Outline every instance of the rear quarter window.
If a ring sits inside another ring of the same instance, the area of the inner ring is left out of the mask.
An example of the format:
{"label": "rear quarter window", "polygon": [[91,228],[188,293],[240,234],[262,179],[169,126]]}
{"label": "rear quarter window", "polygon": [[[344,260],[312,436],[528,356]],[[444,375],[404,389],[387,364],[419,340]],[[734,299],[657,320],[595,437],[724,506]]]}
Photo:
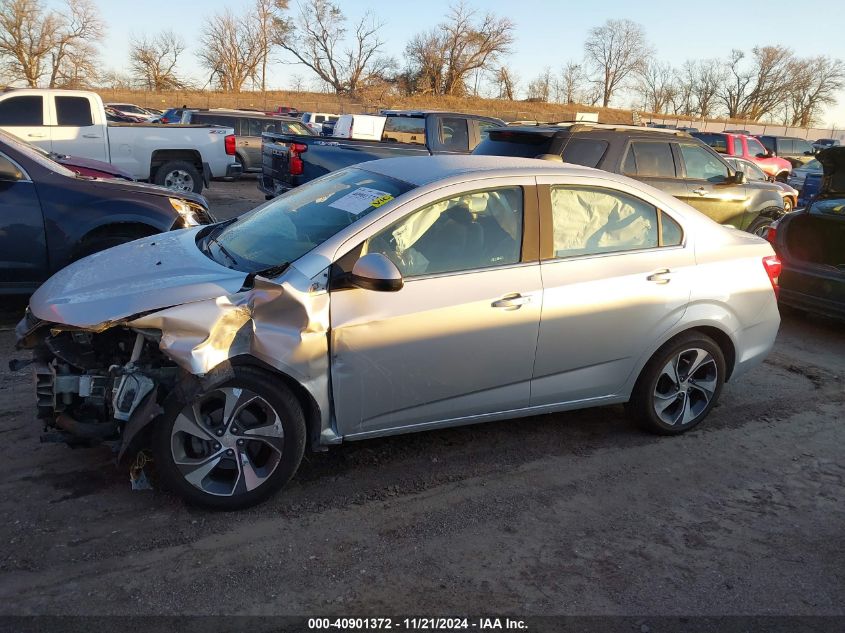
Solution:
{"label": "rear quarter window", "polygon": [[578,138],[570,138],[563,148],[562,158],[566,162],[594,168],[599,164],[607,149],[608,143],[602,140]]}
{"label": "rear quarter window", "polygon": [[473,152],[473,154],[533,158],[541,154],[549,153],[549,149],[552,143],[552,137],[536,134],[522,134],[510,132],[502,132],[490,131],[488,139],[481,142]]}

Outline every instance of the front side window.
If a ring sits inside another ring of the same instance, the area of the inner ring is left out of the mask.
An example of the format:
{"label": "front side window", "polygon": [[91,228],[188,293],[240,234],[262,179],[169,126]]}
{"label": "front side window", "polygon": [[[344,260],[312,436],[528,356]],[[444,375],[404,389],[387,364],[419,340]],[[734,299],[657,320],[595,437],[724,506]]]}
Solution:
{"label": "front side window", "polygon": [[637,198],[621,192],[593,187],[553,187],[551,191],[553,235],[553,245],[555,256],[560,258],[654,248],[659,247],[658,211],[655,207]]}
{"label": "front side window", "polygon": [[799,154],[805,154],[803,155],[812,154],[813,149],[810,143],[799,139],[794,140],[794,151]]}
{"label": "front side window", "polygon": [[669,143],[651,142],[633,142],[629,148],[623,168],[625,173],[644,177],[655,177],[674,178],[676,174],[674,161]]}
{"label": "front side window", "polygon": [[7,126],[40,126],[44,125],[43,116],[43,96],[24,95],[6,99],[0,102],[0,125]]}
{"label": "front side window", "polygon": [[58,126],[63,126],[84,127],[93,125],[90,105],[88,99],[83,97],[57,96],[55,99],[57,122]]}
{"label": "front side window", "polygon": [[686,169],[687,178],[698,180],[705,180],[712,183],[719,183],[726,182],[729,175],[727,166],[709,151],[700,146],[685,144],[680,145],[681,152]]}
{"label": "front side window", "polygon": [[519,263],[521,254],[523,211],[523,195],[521,187],[507,187],[464,194],[429,205],[414,212],[367,240],[361,255],[374,252],[383,254],[393,261],[405,277],[472,270]]}
{"label": "front side window", "polygon": [[390,116],[386,118],[381,140],[385,141],[414,144],[425,144],[425,119],[421,117],[395,116]]}
{"label": "front side window", "polygon": [[767,151],[761,143],[754,138],[747,139],[747,144],[749,155],[759,157],[766,154],[766,150]]}
{"label": "front side window", "polygon": [[480,120],[478,123],[479,137],[481,141],[487,140],[491,129],[499,129],[501,126],[492,122]]}

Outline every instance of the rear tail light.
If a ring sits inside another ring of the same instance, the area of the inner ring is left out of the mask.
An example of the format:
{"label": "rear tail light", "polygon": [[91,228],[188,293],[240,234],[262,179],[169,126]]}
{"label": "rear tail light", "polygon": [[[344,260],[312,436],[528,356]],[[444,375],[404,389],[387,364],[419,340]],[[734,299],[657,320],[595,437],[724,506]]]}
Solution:
{"label": "rear tail light", "polygon": [[234,134],[225,136],[225,151],[227,155],[235,156],[236,151],[236,138]]}
{"label": "rear tail light", "polygon": [[300,154],[306,152],[308,148],[307,145],[299,143],[292,143],[289,147],[289,171],[290,175],[302,175],[304,166]]}
{"label": "rear tail light", "polygon": [[779,296],[779,279],[782,269],[782,264],[780,260],[777,256],[773,255],[762,258],[762,262],[772,285],[776,297]]}

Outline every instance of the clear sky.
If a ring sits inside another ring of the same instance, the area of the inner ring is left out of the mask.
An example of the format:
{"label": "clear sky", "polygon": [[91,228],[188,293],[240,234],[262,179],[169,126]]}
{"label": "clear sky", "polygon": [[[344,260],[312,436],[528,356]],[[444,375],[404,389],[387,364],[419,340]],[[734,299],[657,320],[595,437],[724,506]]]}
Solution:
{"label": "clear sky", "polygon": [[[523,87],[547,65],[555,70],[568,60],[579,60],[582,56],[584,39],[589,29],[611,18],[629,18],[642,24],[659,58],[680,65],[684,60],[726,56],[732,47],[748,51],[756,45],[785,44],[801,56],[827,55],[845,60],[845,15],[835,2],[818,5],[782,0],[710,0],[703,2],[607,0],[600,1],[477,0],[468,4],[480,10],[489,10],[508,17],[516,23],[516,40],[513,54],[507,59]],[[182,34],[188,46],[181,64],[183,73],[206,79],[196,60],[197,41],[204,16],[230,7],[234,12],[249,10],[250,0],[145,0],[131,4],[118,0],[95,0],[109,29],[103,48],[104,67],[122,71],[128,66],[129,35],[172,29]],[[416,33],[436,25],[448,11],[449,0],[427,0],[421,3],[402,0],[335,0],[353,22],[370,8],[385,25],[382,33],[387,53],[401,59],[405,43]],[[294,74],[309,80],[313,75],[303,66],[275,63],[268,75],[268,88],[289,88]],[[822,125],[845,128],[845,93],[841,93],[838,105],[824,113]],[[59,5],[58,0],[51,0],[48,4]]]}

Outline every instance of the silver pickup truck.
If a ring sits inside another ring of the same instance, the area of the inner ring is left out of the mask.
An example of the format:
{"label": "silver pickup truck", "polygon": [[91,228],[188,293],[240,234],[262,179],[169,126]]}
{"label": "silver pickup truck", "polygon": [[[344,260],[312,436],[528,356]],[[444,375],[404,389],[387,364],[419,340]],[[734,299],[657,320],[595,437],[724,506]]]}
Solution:
{"label": "silver pickup truck", "polygon": [[94,92],[54,89],[14,89],[0,95],[0,128],[32,144],[49,151],[107,162],[129,173],[138,180],[146,180],[175,190],[199,193],[214,178],[240,176],[242,166],[236,162],[234,129],[224,127],[147,124],[120,124],[108,123],[102,99]]}

